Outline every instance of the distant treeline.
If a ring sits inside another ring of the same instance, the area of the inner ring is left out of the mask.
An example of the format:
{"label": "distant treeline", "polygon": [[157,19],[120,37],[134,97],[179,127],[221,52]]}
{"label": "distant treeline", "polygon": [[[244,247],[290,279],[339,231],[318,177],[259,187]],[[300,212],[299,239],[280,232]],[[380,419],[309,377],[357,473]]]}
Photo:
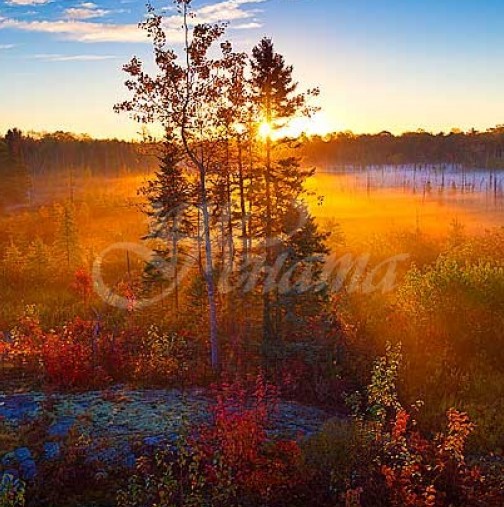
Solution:
{"label": "distant treeline", "polygon": [[440,164],[486,169],[504,169],[504,126],[499,126],[484,132],[471,131],[467,132],[453,131],[448,134],[443,133],[433,134],[421,130],[407,133],[397,136],[385,131],[375,135],[356,135],[350,132],[335,133],[324,137],[317,136],[304,139],[302,150],[305,161],[324,170],[334,170],[345,166],[362,167],[380,165],[423,165]]}
{"label": "distant treeline", "polygon": [[[376,165],[443,164],[477,168],[504,168],[504,126],[499,126],[484,132],[471,131],[466,133],[458,131],[434,134],[423,131],[410,132],[397,136],[385,131],[375,135],[346,132],[333,133],[323,137],[319,136],[305,137],[298,151],[305,163],[326,170],[331,170],[346,166],[363,167]],[[11,161],[22,164],[30,176],[67,174],[71,171],[74,176],[100,176],[115,177],[130,173],[135,174],[152,172],[159,164],[153,153],[157,152],[143,143],[113,139],[99,140],[64,132],[39,135],[25,135],[16,129],[11,129],[0,141],[0,153],[9,153]],[[0,156],[0,175],[8,169],[6,159]]]}
{"label": "distant treeline", "polygon": [[156,158],[145,154],[149,152],[149,148],[140,143],[123,141],[115,139],[99,140],[64,132],[59,132],[48,134],[24,134],[16,129],[10,129],[4,138],[0,138],[1,149],[8,152],[13,159],[25,166],[28,173],[33,177],[63,173],[67,174],[71,171],[76,178],[80,176],[100,176],[115,177],[130,173],[140,173],[151,172],[157,164]]}
{"label": "distant treeline", "polygon": [[9,130],[4,137],[0,137],[0,211],[30,205],[37,201],[40,188],[45,183],[53,188],[62,182],[76,182],[84,178],[98,177],[103,178],[115,178],[130,174],[151,174],[160,162],[155,155],[157,151],[151,143],[128,142],[115,139],[107,140],[96,140],[89,137],[62,132],[41,135],[37,134],[25,134],[15,128]]}

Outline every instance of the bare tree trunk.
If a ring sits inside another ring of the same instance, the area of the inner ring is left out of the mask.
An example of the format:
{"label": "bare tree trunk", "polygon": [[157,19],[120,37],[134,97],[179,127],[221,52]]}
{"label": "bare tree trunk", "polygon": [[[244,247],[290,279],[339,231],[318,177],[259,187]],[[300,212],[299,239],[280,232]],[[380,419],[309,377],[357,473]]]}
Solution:
{"label": "bare tree trunk", "polygon": [[226,222],[225,224],[226,219],[224,209],[223,209],[221,213],[220,222],[220,246],[221,264],[223,271],[225,267],[226,244]]}
{"label": "bare tree trunk", "polygon": [[201,230],[201,211],[198,207],[197,216],[197,236],[198,258],[198,266],[200,274],[204,273],[203,272],[202,265],[202,246],[201,235],[202,237]]}
{"label": "bare tree trunk", "polygon": [[215,283],[213,273],[213,261],[210,226],[210,221],[207,198],[206,181],[204,172],[200,168],[202,209],[203,218],[204,236],[206,260],[204,273],[207,287],[209,310],[210,338],[211,352],[211,363],[213,371],[219,371],[220,365],[218,335],[217,319],[216,296]]}
{"label": "bare tree trunk", "polygon": [[[249,212],[247,220],[248,232],[248,253],[252,252],[253,248],[253,200],[249,195],[248,204],[249,208]],[[248,154],[249,158],[249,183],[250,187],[253,187],[254,171],[253,145],[252,137],[249,140]]]}
{"label": "bare tree trunk", "polygon": [[182,138],[187,153],[194,164],[198,167],[199,173],[201,197],[201,211],[203,218],[203,232],[205,247],[205,266],[203,271],[207,289],[209,309],[210,342],[211,350],[211,365],[213,370],[217,372],[220,368],[217,316],[216,296],[216,292],[213,269],[213,258],[211,238],[210,219],[210,215],[208,207],[208,198],[206,184],[206,171],[203,163],[199,161],[189,146],[186,138],[184,129],[182,129]]}
{"label": "bare tree trunk", "polygon": [[233,235],[234,234],[233,227],[231,196],[232,191],[231,186],[230,175],[228,173],[227,178],[227,238],[229,258],[229,264],[228,269],[231,274],[234,266],[234,257],[235,249]]}
{"label": "bare tree trunk", "polygon": [[234,264],[234,254],[235,246],[234,248],[232,209],[232,199],[231,176],[230,158],[229,135],[226,135],[226,195],[227,217],[227,235],[229,255],[229,264],[228,268],[230,273],[232,273]]}
{"label": "bare tree trunk", "polygon": [[175,307],[177,314],[178,318],[179,306],[179,296],[178,273],[178,240],[176,236],[177,233],[175,228],[172,238],[172,249],[173,253],[174,271],[174,291]]}
{"label": "bare tree trunk", "polygon": [[[265,176],[266,196],[266,225],[265,229],[266,237],[266,264],[269,269],[273,265],[272,236],[272,218],[271,173],[271,155],[272,147],[271,138],[268,134],[266,141],[266,172]],[[271,299],[268,287],[264,287],[263,302],[263,340],[265,344],[269,343],[273,339],[272,310]],[[268,99],[266,121],[271,125],[271,106]]]}
{"label": "bare tree trunk", "polygon": [[239,186],[240,208],[241,218],[242,240],[242,259],[244,264],[246,264],[248,260],[248,248],[246,207],[244,182],[243,167],[242,144],[242,140],[241,136],[238,136],[238,152]]}

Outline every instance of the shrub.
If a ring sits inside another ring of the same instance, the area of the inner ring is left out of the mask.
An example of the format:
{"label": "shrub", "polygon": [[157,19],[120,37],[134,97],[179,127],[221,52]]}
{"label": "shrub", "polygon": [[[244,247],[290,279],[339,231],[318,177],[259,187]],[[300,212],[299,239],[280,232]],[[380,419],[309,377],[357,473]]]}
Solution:
{"label": "shrub", "polygon": [[420,402],[408,410],[401,405],[396,390],[400,360],[400,348],[392,349],[389,345],[386,356],[376,360],[371,382],[366,391],[361,404],[356,403],[355,420],[356,427],[361,434],[362,455],[367,457],[361,468],[352,472],[361,479],[352,488],[360,487],[364,504],[371,498],[375,501],[384,485],[389,494],[383,505],[404,506],[492,505],[496,492],[485,489],[484,478],[477,467],[468,465],[465,460],[464,451],[467,439],[474,429],[474,425],[466,414],[451,408],[447,413],[448,422],[446,430],[430,440],[422,436],[413,415],[420,407]]}
{"label": "shrub", "polygon": [[37,373],[40,369],[40,355],[45,339],[45,335],[40,325],[38,313],[35,306],[27,306],[17,325],[11,332],[11,342],[4,344],[4,353],[7,361],[11,362],[15,368],[21,368],[30,373]]}
{"label": "shrub", "polygon": [[175,332],[169,333],[162,332],[157,326],[151,326],[141,340],[138,355],[135,362],[133,374],[137,381],[144,383],[158,384],[165,385],[173,382],[177,380],[183,380],[189,369],[188,361],[190,353],[188,343],[185,337]]}
{"label": "shrub", "polygon": [[303,468],[313,484],[317,484],[317,492],[312,491],[311,495],[317,495],[319,504],[322,500],[321,496],[326,498],[327,502],[332,505],[348,491],[349,481],[356,466],[356,456],[355,451],[360,447],[357,440],[359,436],[354,425],[349,421],[334,418],[326,422],[318,433],[305,441],[302,445]]}
{"label": "shrub", "polygon": [[166,449],[156,454],[154,460],[146,458],[139,460],[136,473],[129,481],[127,487],[118,493],[118,504],[127,507],[209,506],[218,505],[234,506],[243,505],[294,505],[289,502],[290,494],[304,480],[301,474],[301,451],[295,442],[270,439],[266,433],[268,415],[275,404],[276,393],[274,388],[268,384],[259,376],[252,394],[241,382],[225,383],[214,387],[216,402],[210,422],[189,429],[187,435],[179,439],[175,449]]}
{"label": "shrub", "polygon": [[117,505],[121,507],[172,507],[176,506],[185,507],[224,505],[231,507],[236,504],[236,489],[231,472],[224,464],[221,456],[215,455],[210,463],[203,456],[200,449],[192,447],[184,438],[180,438],[176,447],[173,451],[167,450],[160,451],[156,454],[154,459],[140,458],[137,463],[137,473],[129,478],[126,488],[117,493]]}
{"label": "shrub", "polygon": [[44,331],[41,326],[35,309],[29,308],[27,312],[20,320],[19,324],[12,332],[12,342],[3,344],[3,354],[7,361],[23,371],[35,374],[48,387],[52,389],[67,390],[99,388],[121,379],[127,379],[131,368],[131,361],[127,352],[124,332],[117,336],[103,329],[98,321],[88,321],[77,317],[65,325],[54,330]]}
{"label": "shrub", "polygon": [[65,390],[84,387],[95,383],[94,373],[90,359],[92,354],[89,347],[81,343],[75,343],[71,339],[50,334],[46,338],[42,351],[41,358],[44,366],[45,380],[49,386]]}
{"label": "shrub", "polygon": [[269,416],[272,410],[276,410],[278,395],[276,387],[266,382],[263,376],[259,373],[252,392],[248,391],[246,386],[239,382],[221,384],[216,391],[217,402],[213,410],[213,423],[199,429],[197,435],[208,460],[215,453],[221,455],[224,463],[233,470],[233,477],[241,493],[247,497],[255,498],[257,502],[273,502],[294,487],[302,480],[300,474],[301,452],[296,442],[269,439],[266,432]]}
{"label": "shrub", "polygon": [[4,473],[0,481],[0,505],[3,507],[23,507],[25,504],[25,484],[20,480],[16,479],[11,475]]}
{"label": "shrub", "polygon": [[89,301],[93,293],[93,282],[90,272],[85,268],[81,267],[75,271],[74,275],[74,279],[71,285],[71,287],[83,302],[87,304]]}

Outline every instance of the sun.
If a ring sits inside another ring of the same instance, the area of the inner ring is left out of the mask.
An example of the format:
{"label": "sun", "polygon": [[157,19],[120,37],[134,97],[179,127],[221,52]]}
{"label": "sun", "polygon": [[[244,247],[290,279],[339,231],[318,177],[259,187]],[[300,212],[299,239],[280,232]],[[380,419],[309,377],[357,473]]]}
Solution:
{"label": "sun", "polygon": [[266,139],[271,138],[273,133],[273,129],[271,124],[266,121],[264,121],[259,125],[258,130],[258,134],[261,138]]}
{"label": "sun", "polygon": [[[279,128],[270,123],[265,120],[258,124],[258,137],[264,140],[270,139],[274,140],[285,137],[298,138],[301,134],[312,135],[325,135],[335,130],[334,122],[330,121],[323,113],[318,113],[311,117],[298,117],[294,118],[285,125]],[[338,129],[343,131],[343,128]]]}

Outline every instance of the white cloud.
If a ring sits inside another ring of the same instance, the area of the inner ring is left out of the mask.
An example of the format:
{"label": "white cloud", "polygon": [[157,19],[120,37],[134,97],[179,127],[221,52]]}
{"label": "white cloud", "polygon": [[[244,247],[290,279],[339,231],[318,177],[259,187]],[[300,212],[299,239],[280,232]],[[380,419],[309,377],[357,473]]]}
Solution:
{"label": "white cloud", "polygon": [[[94,22],[88,22],[83,20],[102,16],[109,12],[97,8],[96,4],[89,2],[84,2],[78,7],[64,11],[69,18],[52,21],[43,20],[29,21],[0,17],[0,29],[8,28],[27,31],[62,35],[65,39],[88,43],[101,42],[147,42],[146,34],[138,28],[137,24],[118,24]],[[259,11],[255,9],[245,9],[244,6],[248,4],[260,4],[267,0],[223,0],[216,3],[207,5],[195,10],[197,23],[212,23],[220,21],[242,21],[236,28],[244,29],[257,28],[261,25],[255,21],[245,22],[254,18]],[[178,43],[183,42],[183,35],[180,30],[181,22],[180,16],[174,15],[165,18],[165,24],[168,40],[172,43]],[[47,0],[11,0],[19,2],[44,2]]]}
{"label": "white cloud", "polygon": [[98,5],[92,2],[84,2],[79,5],[71,8],[67,8],[64,12],[64,16],[69,19],[76,20],[84,20],[97,18],[105,16],[113,12],[114,11],[99,8]]}
{"label": "white cloud", "polygon": [[82,7],[78,7],[76,8],[69,8],[64,11],[65,17],[72,19],[81,20],[97,18],[102,17],[110,13],[111,11],[103,9],[90,8]]}
{"label": "white cloud", "polygon": [[8,50],[13,48],[16,46],[13,44],[0,44],[0,50]]}
{"label": "white cloud", "polygon": [[[231,28],[242,29],[250,29],[262,26],[255,18],[262,11],[257,8],[245,8],[244,6],[248,4],[262,4],[268,0],[222,0],[215,3],[209,4],[194,10],[196,23],[205,23],[228,22],[240,21],[240,24],[236,25],[231,24]],[[165,24],[166,28],[176,31],[180,26],[182,21],[180,16],[174,15],[165,18]]]}
{"label": "white cloud", "polygon": [[256,9],[244,9],[242,5],[249,4],[257,4],[262,3],[266,0],[225,0],[202,7],[196,11],[198,23],[199,22],[211,23],[219,21],[230,21],[247,19],[252,17],[259,11]]}
{"label": "white cloud", "polygon": [[109,55],[94,55],[90,54],[76,55],[47,54],[46,54],[38,54],[33,56],[34,58],[54,62],[70,62],[74,61],[78,62],[93,61],[102,61],[107,60],[116,59],[117,57]]}
{"label": "white cloud", "polygon": [[24,6],[39,5],[46,4],[52,2],[52,0],[7,0],[6,4],[11,5]]}
{"label": "white cloud", "polygon": [[261,28],[263,26],[261,23],[257,22],[253,22],[240,24],[231,26],[231,28],[238,30],[255,29]]}
{"label": "white cloud", "polygon": [[62,35],[68,39],[83,42],[145,42],[146,38],[145,33],[138,29],[136,24],[119,25],[115,24],[93,23],[75,20],[41,21],[27,21],[5,18],[0,18],[0,29],[5,28],[15,29],[27,31]]}

